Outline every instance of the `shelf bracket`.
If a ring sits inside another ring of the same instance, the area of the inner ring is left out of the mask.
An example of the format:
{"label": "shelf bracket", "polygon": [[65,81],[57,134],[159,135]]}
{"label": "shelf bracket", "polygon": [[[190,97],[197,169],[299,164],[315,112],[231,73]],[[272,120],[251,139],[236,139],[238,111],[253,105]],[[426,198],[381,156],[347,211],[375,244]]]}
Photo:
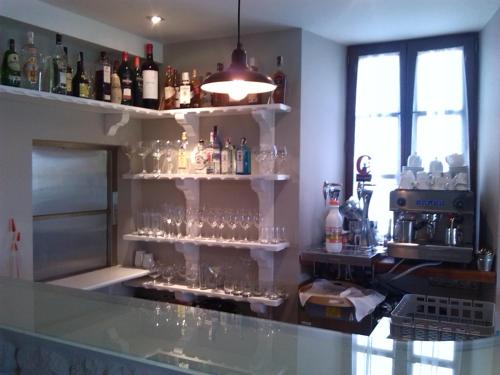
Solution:
{"label": "shelf bracket", "polygon": [[176,121],[179,125],[183,127],[184,131],[187,133],[188,141],[190,145],[197,145],[199,138],[199,125],[200,121],[198,115],[194,113],[175,113],[174,117]]}
{"label": "shelf bracket", "polygon": [[[257,194],[259,202],[259,209],[260,219],[259,228],[270,227],[274,227],[274,185],[273,181],[266,180],[262,179],[256,180],[251,180],[251,187]],[[259,233],[259,239],[261,239],[261,233]]]}
{"label": "shelf bracket", "polygon": [[273,285],[274,279],[274,254],[271,252],[263,251],[260,249],[251,249],[250,254],[251,258],[257,262],[258,268],[258,275],[259,287],[262,288]]}
{"label": "shelf bracket", "polygon": [[103,114],[104,129],[106,136],[115,136],[118,130],[129,122],[130,118],[130,112],[124,112],[117,114]]}
{"label": "shelf bracket", "polygon": [[[175,182],[177,189],[181,190],[185,196],[186,204],[186,219],[191,219],[191,222],[198,222],[199,202],[200,195],[199,190],[199,181],[191,178],[186,179],[178,180]],[[198,229],[197,225],[193,225],[187,229],[188,234],[194,237],[198,235]]]}
{"label": "shelf bracket", "polygon": [[260,146],[270,146],[275,144],[275,133],[274,129],[275,121],[275,112],[271,110],[263,109],[256,109],[251,112],[253,119],[258,123],[260,132]]}

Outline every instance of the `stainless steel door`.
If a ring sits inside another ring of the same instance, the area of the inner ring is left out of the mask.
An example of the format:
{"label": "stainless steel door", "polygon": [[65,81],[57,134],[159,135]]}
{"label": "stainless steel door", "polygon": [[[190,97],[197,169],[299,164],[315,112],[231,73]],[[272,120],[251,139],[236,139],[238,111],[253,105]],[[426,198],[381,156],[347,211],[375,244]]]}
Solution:
{"label": "stainless steel door", "polygon": [[104,267],[109,264],[109,235],[110,231],[109,206],[109,169],[110,151],[103,149],[60,147],[53,147],[34,145],[32,155],[33,221],[34,275],[35,281],[43,281],[62,277]]}

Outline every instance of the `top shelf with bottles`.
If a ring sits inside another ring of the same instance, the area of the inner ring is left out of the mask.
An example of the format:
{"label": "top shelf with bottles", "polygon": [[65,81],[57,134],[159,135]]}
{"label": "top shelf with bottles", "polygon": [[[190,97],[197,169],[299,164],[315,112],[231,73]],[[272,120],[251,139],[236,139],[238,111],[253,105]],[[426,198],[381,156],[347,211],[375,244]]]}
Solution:
{"label": "top shelf with bottles", "polygon": [[88,99],[14,87],[8,86],[0,85],[0,98],[16,101],[20,101],[32,103],[51,104],[59,105],[78,110],[87,111],[103,114],[105,117],[105,130],[107,135],[115,135],[118,129],[126,124],[131,119],[160,119],[171,118],[179,120],[180,118],[193,117],[197,118],[204,117],[226,116],[252,114],[263,111],[269,113],[283,113],[292,111],[289,106],[282,104],[273,104],[215,107],[191,108],[167,110],[156,110],[118,104]]}

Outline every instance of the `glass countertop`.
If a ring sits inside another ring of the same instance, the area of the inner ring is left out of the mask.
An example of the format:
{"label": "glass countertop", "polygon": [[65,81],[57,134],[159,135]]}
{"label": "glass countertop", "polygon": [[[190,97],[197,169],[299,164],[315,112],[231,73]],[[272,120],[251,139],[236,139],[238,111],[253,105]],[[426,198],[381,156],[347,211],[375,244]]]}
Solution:
{"label": "glass countertop", "polygon": [[399,341],[388,339],[389,319],[383,319],[369,337],[259,319],[172,304],[102,294],[37,283],[0,278],[0,328],[74,346],[127,358],[131,360],[165,369],[170,368],[188,374],[248,374],[271,375],[323,374],[348,375],[498,375],[500,370],[500,336],[461,342],[437,342]]}

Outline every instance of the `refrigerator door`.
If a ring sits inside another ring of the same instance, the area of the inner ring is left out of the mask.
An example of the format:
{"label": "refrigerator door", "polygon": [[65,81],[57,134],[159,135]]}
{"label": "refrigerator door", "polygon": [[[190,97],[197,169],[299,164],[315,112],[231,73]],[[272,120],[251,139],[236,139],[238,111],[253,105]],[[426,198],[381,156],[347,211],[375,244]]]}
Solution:
{"label": "refrigerator door", "polygon": [[40,147],[34,146],[32,154],[33,216],[88,211],[105,210],[108,206],[107,150],[83,149],[70,149],[50,147]]}
{"label": "refrigerator door", "polygon": [[33,232],[33,249],[34,277],[35,281],[44,281],[63,277],[104,267],[109,264],[110,235],[109,204],[109,151],[105,149],[74,147],[64,145],[51,147],[34,145],[32,155]]}

